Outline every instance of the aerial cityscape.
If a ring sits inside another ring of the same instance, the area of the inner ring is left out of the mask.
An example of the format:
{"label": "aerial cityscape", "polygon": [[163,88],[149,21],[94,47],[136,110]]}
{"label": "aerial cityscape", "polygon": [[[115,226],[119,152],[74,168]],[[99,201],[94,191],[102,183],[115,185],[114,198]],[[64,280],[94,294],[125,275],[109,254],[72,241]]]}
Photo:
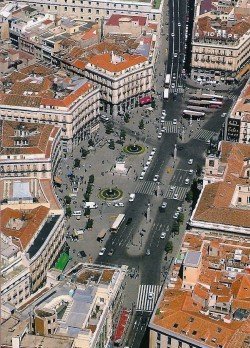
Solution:
{"label": "aerial cityscape", "polygon": [[1,325],[0,338],[2,348],[250,348],[250,0],[121,0],[117,2],[105,0],[1,0],[0,5],[0,180]]}

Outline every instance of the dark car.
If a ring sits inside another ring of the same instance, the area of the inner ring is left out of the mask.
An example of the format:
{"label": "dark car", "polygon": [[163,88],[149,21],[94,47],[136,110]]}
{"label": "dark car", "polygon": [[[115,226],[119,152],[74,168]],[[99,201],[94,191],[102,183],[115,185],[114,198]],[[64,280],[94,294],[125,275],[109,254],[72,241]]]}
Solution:
{"label": "dark car", "polygon": [[126,225],[128,225],[132,222],[132,218],[128,218],[127,223],[126,221]]}
{"label": "dark car", "polygon": [[114,254],[115,250],[114,249],[110,249],[109,253],[108,251],[108,256],[112,256]]}

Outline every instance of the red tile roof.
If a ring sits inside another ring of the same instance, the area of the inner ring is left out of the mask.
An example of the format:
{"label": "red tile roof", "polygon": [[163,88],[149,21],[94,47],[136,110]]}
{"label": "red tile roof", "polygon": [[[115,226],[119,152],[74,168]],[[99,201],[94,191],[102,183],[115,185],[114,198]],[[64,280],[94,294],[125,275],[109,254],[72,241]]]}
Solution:
{"label": "red tile roof", "polygon": [[107,21],[105,25],[108,26],[119,26],[119,22],[122,20],[126,19],[127,21],[134,22],[138,22],[139,26],[145,26],[147,22],[147,17],[139,16],[133,16],[118,14],[112,14],[110,18]]}

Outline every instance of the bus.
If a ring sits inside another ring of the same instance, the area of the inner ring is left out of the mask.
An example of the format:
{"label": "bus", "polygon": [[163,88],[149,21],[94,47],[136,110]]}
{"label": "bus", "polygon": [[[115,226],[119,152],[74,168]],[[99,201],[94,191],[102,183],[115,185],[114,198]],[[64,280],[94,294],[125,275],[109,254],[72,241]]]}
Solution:
{"label": "bus", "polygon": [[202,94],[202,98],[207,99],[215,100],[220,101],[221,101],[225,98],[224,97],[220,95],[207,94],[203,93],[205,94]]}
{"label": "bus", "polygon": [[206,116],[205,115],[205,113],[203,112],[191,110],[184,110],[183,113],[184,116],[188,116],[190,117],[192,116],[193,118],[198,117],[198,118]]}
{"label": "bus", "polygon": [[165,88],[168,88],[170,85],[170,78],[171,80],[170,74],[166,74],[165,79]]}
{"label": "bus", "polygon": [[222,106],[222,102],[220,101],[209,101],[210,105],[208,106],[211,108],[221,108]]}
{"label": "bus", "polygon": [[197,100],[191,99],[187,101],[189,102],[188,103],[192,105],[204,107],[209,107],[211,102],[208,100]]}
{"label": "bus", "polygon": [[187,105],[186,108],[190,110],[198,111],[202,111],[207,112],[210,111],[205,107],[193,105]]}
{"label": "bus", "polygon": [[110,229],[110,232],[117,232],[118,230],[125,218],[125,214],[119,214],[113,224]]}
{"label": "bus", "polygon": [[168,99],[169,97],[169,90],[170,89],[166,88],[164,90],[164,96],[163,94],[164,99]]}

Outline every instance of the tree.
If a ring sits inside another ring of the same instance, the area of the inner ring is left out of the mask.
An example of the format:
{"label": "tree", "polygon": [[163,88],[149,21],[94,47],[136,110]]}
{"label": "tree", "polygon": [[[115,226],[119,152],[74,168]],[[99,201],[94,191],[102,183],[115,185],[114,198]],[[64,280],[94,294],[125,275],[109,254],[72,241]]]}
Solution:
{"label": "tree", "polygon": [[174,221],[172,228],[172,233],[177,234],[179,233],[179,225],[177,221]]}
{"label": "tree", "polygon": [[93,184],[94,182],[94,175],[93,174],[89,176],[89,181],[88,179],[89,184]]}
{"label": "tree", "polygon": [[80,167],[80,159],[76,158],[74,160],[74,166],[75,168]]}
{"label": "tree", "polygon": [[89,229],[91,229],[93,226],[93,219],[91,219],[89,218],[86,224],[86,228]]}
{"label": "tree", "polygon": [[142,119],[139,124],[139,129],[144,129],[144,122]]}
{"label": "tree", "polygon": [[124,121],[125,123],[129,123],[129,119],[130,120],[129,114],[126,113],[124,117]]}
{"label": "tree", "polygon": [[66,217],[71,217],[72,213],[71,207],[69,206],[67,207],[66,208],[66,212],[65,213]]}
{"label": "tree", "polygon": [[106,124],[106,130],[105,128],[106,134],[110,134],[113,133],[113,127],[112,122],[111,124],[110,122]]}
{"label": "tree", "polygon": [[87,191],[84,195],[84,198],[86,202],[89,202],[90,196],[90,195]]}
{"label": "tree", "polygon": [[86,189],[86,192],[89,196],[91,194],[92,190],[92,186],[89,182]]}
{"label": "tree", "polygon": [[193,199],[193,191],[191,190],[189,190],[186,195],[186,200],[187,202],[191,202]]}
{"label": "tree", "polygon": [[152,108],[155,108],[156,105],[155,100],[152,100],[151,105]]}
{"label": "tree", "polygon": [[165,252],[167,253],[171,253],[173,250],[173,245],[172,241],[168,241],[165,246]]}
{"label": "tree", "polygon": [[114,141],[112,138],[109,143],[109,148],[113,150],[115,149],[115,146]]}
{"label": "tree", "polygon": [[196,169],[196,173],[198,177],[201,175],[202,171],[202,167],[198,164]]}
{"label": "tree", "polygon": [[94,145],[94,142],[92,138],[90,140],[89,138],[88,145],[90,147],[94,147],[95,143]]}
{"label": "tree", "polygon": [[89,151],[88,151],[82,147],[80,150],[81,154],[82,159],[83,158],[86,158],[87,154],[88,156]]}
{"label": "tree", "polygon": [[184,214],[182,213],[180,213],[177,220],[179,224],[182,224],[184,221]]}
{"label": "tree", "polygon": [[67,195],[64,197],[65,203],[65,204],[69,205],[71,202],[71,197]]}
{"label": "tree", "polygon": [[85,208],[84,216],[90,216],[90,208],[88,207]]}
{"label": "tree", "polygon": [[121,128],[120,135],[120,140],[125,140],[126,136],[126,131],[122,129]]}

